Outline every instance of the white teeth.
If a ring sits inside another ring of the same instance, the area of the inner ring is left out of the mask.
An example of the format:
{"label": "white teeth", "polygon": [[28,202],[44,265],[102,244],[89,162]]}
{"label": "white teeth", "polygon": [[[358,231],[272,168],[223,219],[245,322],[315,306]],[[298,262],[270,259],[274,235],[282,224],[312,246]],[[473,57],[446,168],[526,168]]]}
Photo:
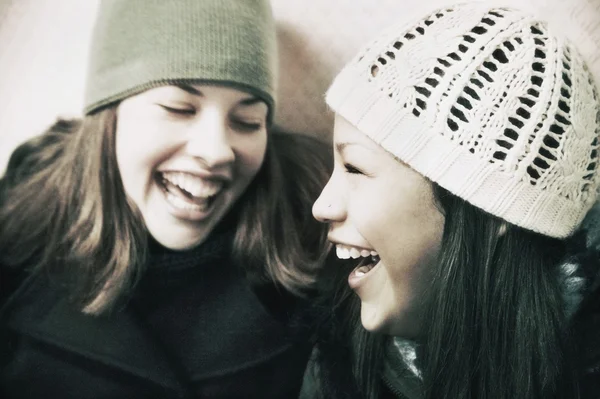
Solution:
{"label": "white teeth", "polygon": [[347,259],[351,258],[356,259],[360,257],[378,256],[378,253],[375,251],[371,251],[363,249],[360,249],[353,247],[337,244],[336,247],[336,254],[339,259]]}
{"label": "white teeth", "polygon": [[361,277],[365,275],[366,273],[362,271],[357,269],[355,272],[355,275]]}
{"label": "white teeth", "polygon": [[350,252],[348,249],[338,245],[337,247],[336,245],[336,253],[339,259],[349,259],[350,257]]}
{"label": "white teeth", "polygon": [[183,210],[200,212],[205,211],[208,207],[208,201],[201,205],[197,204],[192,204],[184,200],[178,196],[174,195],[170,193],[167,193],[167,198],[170,203],[175,207]]}
{"label": "white teeth", "polygon": [[191,194],[193,197],[206,198],[216,195],[223,186],[223,182],[201,178],[185,172],[166,172],[161,175],[172,184]]}

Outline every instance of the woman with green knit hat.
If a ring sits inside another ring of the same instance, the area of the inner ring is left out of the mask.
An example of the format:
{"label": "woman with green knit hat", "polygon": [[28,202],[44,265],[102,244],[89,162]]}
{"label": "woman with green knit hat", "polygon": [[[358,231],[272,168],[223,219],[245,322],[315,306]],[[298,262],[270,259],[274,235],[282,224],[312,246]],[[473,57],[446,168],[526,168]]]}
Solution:
{"label": "woman with green knit hat", "polygon": [[311,206],[327,179],[327,148],[311,139],[270,131],[276,104],[275,91],[277,61],[274,22],[267,0],[102,0],[91,44],[85,95],[85,115],[82,120],[60,120],[44,134],[15,149],[0,187],[0,396],[4,398],[291,398],[297,396],[309,352],[303,297],[310,294],[313,278],[327,252],[326,229],[310,217]]}
{"label": "woman with green knit hat", "polygon": [[557,35],[547,23],[518,10],[474,2],[449,6],[407,23],[393,26],[364,48],[336,77],[325,98],[336,115],[334,134],[334,172],[313,208],[314,216],[329,226],[329,239],[336,247],[337,256],[348,265],[334,270],[338,275],[332,289],[332,322],[323,329],[316,365],[307,376],[306,398],[501,399],[600,398],[600,205],[593,209],[600,186],[600,92],[575,45]]}

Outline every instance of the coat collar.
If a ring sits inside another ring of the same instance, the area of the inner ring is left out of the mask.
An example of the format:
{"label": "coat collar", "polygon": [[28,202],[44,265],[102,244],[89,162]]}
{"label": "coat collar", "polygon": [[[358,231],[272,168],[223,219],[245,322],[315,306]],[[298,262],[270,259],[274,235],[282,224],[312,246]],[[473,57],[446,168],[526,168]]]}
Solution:
{"label": "coat collar", "polygon": [[8,326],[19,333],[44,344],[64,350],[121,370],[169,389],[182,392],[184,389],[163,354],[159,352],[150,337],[141,330],[139,325],[129,312],[115,312],[109,315],[93,316],[84,314],[66,299],[66,295],[62,290],[49,287],[43,278],[30,278],[18,293],[18,300],[11,301],[11,306],[6,311]]}
{"label": "coat collar", "polygon": [[[197,381],[234,373],[287,352],[293,345],[287,325],[277,321],[266,310],[254,293],[242,270],[231,261],[229,248],[221,238],[231,241],[232,235],[227,234],[207,244],[208,251],[192,251],[190,256],[176,256],[167,250],[156,248],[151,265],[137,287],[136,293],[126,305],[106,315],[92,316],[83,313],[67,299],[68,295],[58,283],[43,275],[30,276],[12,297],[3,310],[2,320],[21,335],[131,374],[172,390],[184,392],[191,379]],[[163,262],[156,260],[162,257],[170,261],[173,268],[165,267]],[[185,367],[189,373],[184,379],[179,372]],[[164,340],[174,348],[169,348],[157,339]]]}

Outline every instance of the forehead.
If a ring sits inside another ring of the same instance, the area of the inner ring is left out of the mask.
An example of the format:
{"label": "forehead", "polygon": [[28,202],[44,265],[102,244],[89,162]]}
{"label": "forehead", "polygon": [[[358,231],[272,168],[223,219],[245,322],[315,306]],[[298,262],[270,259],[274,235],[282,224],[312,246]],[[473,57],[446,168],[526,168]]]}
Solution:
{"label": "forehead", "polygon": [[336,114],[335,118],[334,135],[334,146],[336,149],[336,153],[341,153],[346,151],[354,151],[358,150],[365,154],[370,154],[375,156],[382,162],[389,162],[404,167],[410,167],[382,147],[351,123],[340,115]]}
{"label": "forehead", "polygon": [[356,127],[343,117],[336,113],[335,118],[334,131],[333,140],[339,150],[346,147],[350,148],[352,147],[363,148],[378,152],[387,152]]}
{"label": "forehead", "polygon": [[152,96],[159,96],[188,95],[202,99],[220,99],[232,102],[239,103],[246,106],[267,106],[263,100],[248,92],[235,88],[224,85],[212,84],[169,84],[151,89],[146,92]]}
{"label": "forehead", "polygon": [[393,179],[399,179],[404,180],[409,183],[416,183],[421,184],[429,181],[425,177],[415,170],[409,165],[396,157],[375,142],[364,133],[340,115],[336,114],[335,118],[334,135],[334,146],[337,158],[339,156],[343,157],[346,152],[350,156],[359,155],[362,165],[368,166],[370,170],[376,170]]}
{"label": "forehead", "polygon": [[244,90],[243,90],[225,85],[215,84],[188,84],[190,85],[183,84],[174,86],[192,94],[201,95],[218,95],[248,100],[253,99],[257,102],[262,101],[252,94]]}

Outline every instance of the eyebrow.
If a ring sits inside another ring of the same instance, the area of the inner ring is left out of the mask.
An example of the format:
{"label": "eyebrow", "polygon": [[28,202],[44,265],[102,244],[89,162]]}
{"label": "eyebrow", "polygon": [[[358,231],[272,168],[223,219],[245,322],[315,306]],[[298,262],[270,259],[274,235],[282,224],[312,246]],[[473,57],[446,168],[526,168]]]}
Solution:
{"label": "eyebrow", "polygon": [[350,146],[355,145],[359,145],[358,143],[350,142],[340,142],[342,143],[337,143],[335,147],[337,152],[340,153],[344,152],[345,149]]}
{"label": "eyebrow", "polygon": [[[178,84],[177,87],[193,95],[204,97],[204,95],[201,91],[194,87],[190,85],[186,84]],[[253,97],[246,98],[240,101],[239,105],[249,106],[258,103],[264,102],[263,100],[255,96],[251,96]]]}
{"label": "eyebrow", "polygon": [[360,149],[366,150],[370,152],[375,152],[375,149],[370,147],[371,146],[365,145],[357,142],[353,142],[349,141],[351,142],[341,142],[336,144],[335,146],[337,153],[342,154],[345,150],[347,148],[352,146],[356,146],[362,148]]}
{"label": "eyebrow", "polygon": [[184,84],[178,84],[177,87],[189,93],[197,96],[204,97],[204,95],[201,91],[190,85]]}
{"label": "eyebrow", "polygon": [[264,102],[263,100],[257,97],[253,96],[252,97],[246,98],[239,102],[240,105],[253,105],[259,103]]}

